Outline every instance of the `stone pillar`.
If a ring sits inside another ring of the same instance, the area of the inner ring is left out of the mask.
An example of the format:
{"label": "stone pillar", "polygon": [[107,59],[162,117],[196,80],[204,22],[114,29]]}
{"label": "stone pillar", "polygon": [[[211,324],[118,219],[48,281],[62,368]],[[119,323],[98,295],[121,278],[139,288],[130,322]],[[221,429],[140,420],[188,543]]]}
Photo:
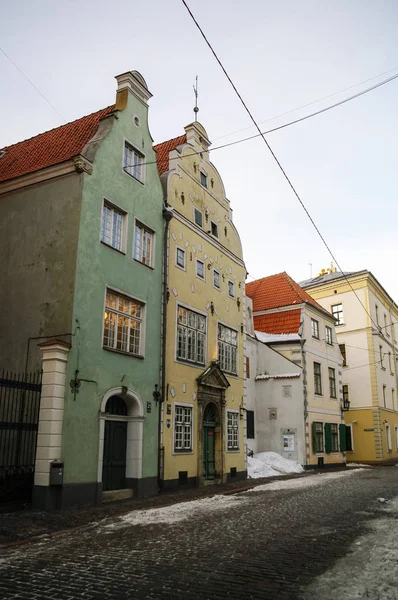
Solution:
{"label": "stone pillar", "polygon": [[60,488],[54,486],[50,487],[50,463],[54,460],[60,460],[61,456],[64,403],[68,354],[71,346],[63,341],[54,339],[39,344],[42,355],[42,385],[36,455],[34,485],[32,503],[34,508],[52,509],[57,508],[57,500]]}

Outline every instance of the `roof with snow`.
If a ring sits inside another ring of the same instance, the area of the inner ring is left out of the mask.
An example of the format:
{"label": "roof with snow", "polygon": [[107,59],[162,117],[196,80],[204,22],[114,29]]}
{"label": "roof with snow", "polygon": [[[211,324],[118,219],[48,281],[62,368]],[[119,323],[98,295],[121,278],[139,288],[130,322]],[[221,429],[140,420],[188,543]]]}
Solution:
{"label": "roof with snow", "polygon": [[271,334],[260,331],[255,331],[255,336],[258,341],[265,343],[291,342],[300,341],[301,337],[296,333]]}
{"label": "roof with snow", "polygon": [[258,375],[255,377],[255,381],[274,379],[286,379],[299,378],[301,375],[301,373],[289,373],[285,374],[268,374]]}
{"label": "roof with snow", "polygon": [[300,286],[304,289],[309,288],[336,280],[337,280],[359,274],[365,271],[349,272],[344,272],[336,271],[328,273],[312,278],[300,282]]}

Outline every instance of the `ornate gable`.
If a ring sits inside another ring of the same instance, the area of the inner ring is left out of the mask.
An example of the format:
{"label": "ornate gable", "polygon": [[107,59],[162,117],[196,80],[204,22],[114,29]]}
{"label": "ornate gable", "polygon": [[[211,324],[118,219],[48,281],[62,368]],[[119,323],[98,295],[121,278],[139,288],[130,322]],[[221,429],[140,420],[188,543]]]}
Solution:
{"label": "ornate gable", "polygon": [[198,384],[204,386],[222,389],[227,389],[230,385],[228,380],[222,371],[219,366],[218,361],[212,361],[211,365],[197,378]]}

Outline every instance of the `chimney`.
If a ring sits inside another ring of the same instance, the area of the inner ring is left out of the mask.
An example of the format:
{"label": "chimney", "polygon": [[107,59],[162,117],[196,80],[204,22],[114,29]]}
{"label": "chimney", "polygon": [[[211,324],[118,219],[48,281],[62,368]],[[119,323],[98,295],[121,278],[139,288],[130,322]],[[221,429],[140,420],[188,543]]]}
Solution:
{"label": "chimney", "polygon": [[117,81],[116,108],[118,110],[122,110],[126,107],[128,99],[128,94],[132,93],[141,103],[148,107],[148,101],[152,96],[142,75],[136,71],[131,71],[122,74],[115,77]]}

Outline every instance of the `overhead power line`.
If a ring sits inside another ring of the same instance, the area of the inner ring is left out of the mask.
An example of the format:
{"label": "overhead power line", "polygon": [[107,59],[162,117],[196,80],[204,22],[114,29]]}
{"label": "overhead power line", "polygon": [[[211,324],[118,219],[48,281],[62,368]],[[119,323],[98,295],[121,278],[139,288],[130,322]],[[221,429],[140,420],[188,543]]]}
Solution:
{"label": "overhead power line", "polygon": [[54,106],[44,95],[37,87],[29,78],[11,58],[0,46],[0,50],[3,54],[21,74],[29,83],[44,100],[58,115],[66,124],[68,122],[65,118]]}
{"label": "overhead power line", "polygon": [[372,322],[376,325],[371,315],[359,297],[348,278],[346,277],[332,251],[305,205],[300,196],[279,160],[266,139],[259,126],[237,88],[222,63],[190,9],[185,0],[181,0],[209,48],[242,104],[271,154],[298,201],[305,212],[307,216],[339,270],[343,273],[344,277],[364,310],[368,315]]}

